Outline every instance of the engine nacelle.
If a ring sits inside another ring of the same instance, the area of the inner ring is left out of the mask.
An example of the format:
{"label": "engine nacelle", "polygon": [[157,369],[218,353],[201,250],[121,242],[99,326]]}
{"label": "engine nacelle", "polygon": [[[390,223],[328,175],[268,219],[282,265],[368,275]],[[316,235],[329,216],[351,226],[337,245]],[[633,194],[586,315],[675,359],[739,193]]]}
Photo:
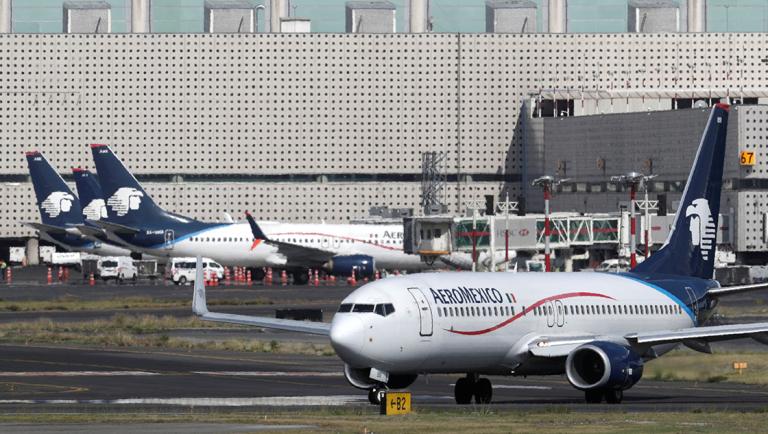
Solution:
{"label": "engine nacelle", "polygon": [[569,354],[566,361],[566,372],[569,382],[579,390],[603,389],[626,390],[633,386],[641,378],[643,371],[643,359],[629,347],[615,343],[597,341],[580,346]]}
{"label": "engine nacelle", "polygon": [[337,256],[333,258],[327,263],[325,268],[333,275],[350,276],[355,269],[357,278],[368,277],[373,277],[375,270],[375,261],[371,256],[363,255],[349,255],[347,256]]}
{"label": "engine nacelle", "polygon": [[[350,384],[357,388],[367,390],[379,384],[379,383],[369,378],[370,372],[370,368],[354,368],[345,363],[344,372],[345,377]],[[392,389],[402,389],[411,385],[417,379],[417,374],[390,374],[386,386]]]}

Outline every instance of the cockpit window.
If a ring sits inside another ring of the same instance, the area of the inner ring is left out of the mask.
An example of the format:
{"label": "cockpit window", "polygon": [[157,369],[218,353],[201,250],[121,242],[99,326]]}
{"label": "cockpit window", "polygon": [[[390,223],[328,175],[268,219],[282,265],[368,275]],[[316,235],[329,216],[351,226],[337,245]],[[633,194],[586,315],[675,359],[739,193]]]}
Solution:
{"label": "cockpit window", "polygon": [[340,313],[344,313],[351,312],[352,308],[353,305],[351,304],[344,303],[339,306],[338,312]]}
{"label": "cockpit window", "polygon": [[376,304],[374,312],[377,314],[381,316],[386,316],[385,313],[384,305],[382,304]]}
{"label": "cockpit window", "polygon": [[357,312],[361,313],[372,312],[374,311],[374,305],[372,304],[355,304],[353,308],[353,312]]}
{"label": "cockpit window", "polygon": [[384,306],[384,316],[387,316],[395,312],[395,308],[394,308],[393,304],[390,303],[382,305]]}

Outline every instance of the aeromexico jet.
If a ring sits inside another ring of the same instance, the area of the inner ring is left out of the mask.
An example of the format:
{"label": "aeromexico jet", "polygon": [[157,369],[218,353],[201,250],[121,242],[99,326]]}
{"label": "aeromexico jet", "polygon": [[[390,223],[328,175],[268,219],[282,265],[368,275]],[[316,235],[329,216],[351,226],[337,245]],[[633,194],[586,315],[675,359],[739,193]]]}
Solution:
{"label": "aeromexico jet", "polygon": [[81,203],[61,177],[40,152],[36,151],[26,152],[29,170],[36,196],[41,218],[41,223],[29,222],[25,224],[37,230],[40,237],[70,251],[77,251],[91,253],[104,256],[125,256],[130,255],[130,250],[106,243],[96,238],[85,236],[79,228],[84,227],[84,219],[97,220],[101,217],[92,213],[91,209],[99,205],[90,200],[85,208],[81,208]]}
{"label": "aeromexico jet", "polygon": [[722,296],[764,288],[766,284],[723,288],[712,279],[729,106],[718,104],[711,112],[671,232],[661,250],[627,273],[427,273],[382,279],[360,287],[344,299],[330,324],[208,312],[202,279],[197,279],[192,309],[201,319],[326,335],[338,355],[345,363],[344,374],[351,385],[369,391],[369,399],[375,404],[387,388],[406,388],[422,373],[459,373],[467,375],[455,382],[456,403],[490,402],[493,394],[489,375],[565,375],[574,388],[584,391],[586,402],[621,402],[624,393],[641,379],[644,365],[681,344],[708,354],[711,342],[749,337],[768,345],[768,323],[704,326]]}
{"label": "aeromexico jet", "polygon": [[403,250],[403,225],[328,224],[291,224],[261,221],[260,227],[269,236],[269,240],[255,238],[248,223],[205,223],[165,211],[157,205],[107,145],[90,145],[106,203],[107,219],[96,222],[109,234],[111,240],[137,250],[157,256],[206,256],[226,265],[254,267],[276,267],[291,270],[296,282],[307,282],[307,268],[325,267],[334,274],[349,275],[354,267],[360,275],[371,275],[376,267],[414,271],[431,268],[417,256],[405,254]]}

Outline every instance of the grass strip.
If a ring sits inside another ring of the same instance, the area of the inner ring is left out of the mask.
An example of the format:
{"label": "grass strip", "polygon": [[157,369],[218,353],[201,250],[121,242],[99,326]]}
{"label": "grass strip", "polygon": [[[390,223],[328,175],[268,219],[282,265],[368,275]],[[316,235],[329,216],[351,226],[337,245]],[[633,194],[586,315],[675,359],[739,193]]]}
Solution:
{"label": "grass strip", "polygon": [[[0,300],[0,311],[23,312],[54,311],[76,311],[99,310],[136,309],[186,307],[191,307],[191,299],[159,299],[148,297],[126,297],[101,300],[82,300],[76,297],[66,296],[50,300],[10,301]],[[208,302],[209,306],[236,306],[269,305],[274,304],[271,300],[261,297],[247,300],[237,299],[213,299]]]}
{"label": "grass strip", "polygon": [[[574,412],[564,409],[536,411],[497,410],[489,406],[456,408],[449,410],[416,410],[410,415],[386,417],[377,415],[372,407],[332,408],[316,410],[280,411],[251,410],[247,412],[233,412],[210,409],[189,408],[166,414],[146,412],[126,413],[99,413],[90,408],[87,413],[7,414],[0,415],[0,423],[63,424],[136,423],[198,423],[272,425],[309,425],[317,428],[300,432],[338,432],[345,433],[382,432],[472,432],[495,433],[522,432],[573,433],[593,433],[616,432],[622,433],[673,432],[765,432],[765,411],[739,412],[693,410],[689,412],[650,412],[626,413],[619,411],[595,412]],[[98,425],[92,425],[91,429],[98,429]]]}
{"label": "grass strip", "polygon": [[[71,344],[93,346],[108,348],[144,347],[191,350],[212,350],[331,356],[335,354],[329,344],[318,344],[303,342],[279,342],[275,340],[245,339],[208,340],[168,336],[168,331],[195,329],[220,329],[243,328],[242,326],[214,323],[201,320],[194,316],[184,317],[145,315],[116,314],[110,318],[85,321],[73,321],[59,322],[48,319],[0,324],[0,343],[27,344],[39,343],[52,344]],[[255,334],[259,334],[258,330],[252,329]]]}

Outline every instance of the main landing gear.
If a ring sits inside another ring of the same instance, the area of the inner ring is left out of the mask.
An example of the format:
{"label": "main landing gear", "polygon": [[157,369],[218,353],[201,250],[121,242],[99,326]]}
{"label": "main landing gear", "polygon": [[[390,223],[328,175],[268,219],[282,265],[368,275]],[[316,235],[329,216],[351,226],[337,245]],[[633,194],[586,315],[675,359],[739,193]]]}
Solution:
{"label": "main landing gear", "polygon": [[381,385],[375,386],[369,389],[368,398],[370,403],[374,405],[380,405],[382,401],[387,390],[386,386]]}
{"label": "main landing gear", "polygon": [[455,391],[454,389],[455,399],[457,404],[470,404],[473,397],[476,404],[487,404],[491,402],[492,398],[492,386],[490,381],[486,378],[480,378],[475,374],[468,374],[466,377],[458,379],[455,384]]}
{"label": "main landing gear", "polygon": [[618,404],[622,402],[623,396],[623,390],[607,389],[596,389],[592,390],[585,390],[585,399],[586,403],[591,403],[600,404],[604,398],[606,402],[610,404]]}

